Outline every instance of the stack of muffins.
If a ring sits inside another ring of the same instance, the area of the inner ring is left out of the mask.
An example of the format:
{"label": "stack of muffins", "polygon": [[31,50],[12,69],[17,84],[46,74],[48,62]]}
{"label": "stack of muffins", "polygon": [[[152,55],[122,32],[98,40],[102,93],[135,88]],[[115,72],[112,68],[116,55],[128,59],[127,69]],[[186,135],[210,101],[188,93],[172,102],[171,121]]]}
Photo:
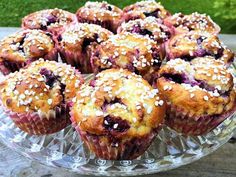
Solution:
{"label": "stack of muffins", "polygon": [[[74,14],[60,9],[41,10],[28,15],[22,19],[22,30],[0,41],[0,70],[5,77],[4,81],[0,83],[0,95],[1,105],[17,127],[28,133],[40,136],[57,132],[71,124],[91,151],[95,153],[97,157],[112,160],[121,160],[134,159],[143,154],[150,145],[164,124],[179,133],[192,136],[203,135],[209,132],[234,113],[236,108],[236,94],[234,86],[233,77],[228,70],[234,59],[234,53],[223,44],[217,36],[220,31],[220,27],[212,21],[210,17],[204,14],[194,13],[187,15],[179,13],[171,15],[161,4],[154,1],[141,1],[126,7],[122,10],[105,2],[88,2]],[[94,73],[94,78],[89,84],[85,83],[82,74]]]}

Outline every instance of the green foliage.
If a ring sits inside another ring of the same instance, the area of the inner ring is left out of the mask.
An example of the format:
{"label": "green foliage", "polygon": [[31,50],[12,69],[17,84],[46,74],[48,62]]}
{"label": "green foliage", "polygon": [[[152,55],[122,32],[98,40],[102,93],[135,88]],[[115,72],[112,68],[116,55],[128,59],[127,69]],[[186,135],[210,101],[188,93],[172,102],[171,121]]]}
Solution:
{"label": "green foliage", "polygon": [[[178,12],[182,12],[188,14],[197,11],[201,13],[205,13],[210,15],[221,27],[223,33],[236,33],[236,0],[160,0],[163,5],[172,13]],[[86,0],[0,0],[0,26],[20,26],[21,22],[21,18],[30,13],[38,10],[50,8],[55,8],[55,7],[74,12],[86,2]],[[137,1],[138,0],[107,0],[108,2],[118,6],[122,8]]]}
{"label": "green foliage", "polygon": [[214,3],[214,8],[218,9],[222,9],[220,10],[215,12],[215,16],[225,18],[223,19],[230,20],[236,20],[236,1],[234,0],[216,0]]}

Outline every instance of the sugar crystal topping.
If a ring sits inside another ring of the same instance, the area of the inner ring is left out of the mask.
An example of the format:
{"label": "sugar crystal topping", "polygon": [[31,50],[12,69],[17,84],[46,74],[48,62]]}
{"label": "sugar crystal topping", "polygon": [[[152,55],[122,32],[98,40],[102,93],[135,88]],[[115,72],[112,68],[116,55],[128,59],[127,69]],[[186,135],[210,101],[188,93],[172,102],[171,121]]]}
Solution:
{"label": "sugar crystal topping", "polygon": [[[205,93],[203,97],[204,100],[207,101],[209,100],[209,97],[218,97],[221,95],[222,91],[222,86],[225,89],[223,93],[229,89],[231,89],[227,87],[232,84],[231,81],[232,76],[225,66],[221,61],[215,60],[213,58],[209,57],[204,57],[206,58],[196,58],[190,62],[187,62],[181,59],[177,59],[168,61],[166,65],[164,66],[165,70],[161,71],[163,72],[168,71],[166,72],[172,71],[176,72],[171,74],[175,74],[178,73],[182,78],[181,74],[183,77],[187,77],[189,81],[179,83],[184,89],[189,91],[191,93],[189,94],[190,98],[195,98],[195,91],[199,90]],[[175,81],[170,81],[169,84],[164,85],[163,88],[164,91],[168,91],[172,90],[172,85],[176,84]],[[202,78],[208,79],[206,80],[202,80]],[[205,83],[202,86],[201,82]],[[196,84],[192,84],[194,83],[198,83],[198,85]]]}
{"label": "sugar crystal topping", "polygon": [[[74,82],[81,83],[80,76],[76,75],[75,69],[65,64],[54,62],[56,61],[44,61],[43,59],[39,59],[39,60],[32,63],[29,67],[25,69],[21,69],[20,71],[13,74],[7,76],[7,79],[3,82],[4,86],[1,91],[3,100],[8,98],[12,99],[16,103],[17,107],[26,106],[28,110],[32,110],[37,111],[37,104],[45,102],[49,107],[54,106],[54,102],[59,104],[57,100],[58,96],[57,95],[65,94],[67,98],[67,94],[73,94],[72,91],[74,90],[67,89],[61,94],[61,84],[67,85],[69,83]],[[47,79],[41,72],[41,68],[45,67],[56,76],[56,82],[51,86],[47,85]],[[60,72],[63,72],[63,77],[58,77]],[[73,80],[69,79],[74,74]],[[43,100],[39,102],[39,100]],[[63,71],[59,70],[62,69]]]}

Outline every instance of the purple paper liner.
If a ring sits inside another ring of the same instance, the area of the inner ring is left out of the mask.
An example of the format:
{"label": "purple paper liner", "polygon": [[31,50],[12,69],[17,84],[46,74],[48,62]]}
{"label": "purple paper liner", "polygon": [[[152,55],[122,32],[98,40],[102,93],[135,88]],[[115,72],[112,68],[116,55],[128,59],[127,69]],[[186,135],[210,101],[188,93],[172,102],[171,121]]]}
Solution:
{"label": "purple paper liner", "polygon": [[50,113],[44,114],[40,114],[37,112],[30,112],[18,113],[14,112],[2,105],[4,108],[5,113],[11,118],[17,127],[26,132],[29,134],[36,135],[42,135],[51,134],[59,131],[71,124],[69,117],[69,106],[65,104],[60,105],[62,106],[58,106],[53,109]]}
{"label": "purple paper liner", "polygon": [[156,136],[159,129],[152,131],[148,134],[144,136],[140,137],[135,137],[128,139],[123,140],[121,139],[116,142],[114,142],[110,141],[110,137],[107,135],[101,136],[90,134],[86,131],[82,131],[79,126],[75,120],[72,112],[70,112],[72,125],[78,133],[90,151],[94,152],[97,157],[102,159],[109,160],[131,160],[136,158],[143,154],[148,148],[149,147]]}
{"label": "purple paper liner", "polygon": [[165,120],[166,125],[178,132],[183,134],[184,135],[192,135],[194,136],[207,134],[215,128],[226,119],[233,114],[236,110],[236,106],[235,106],[230,110],[223,113],[219,115],[207,116],[197,116],[199,117],[192,115],[192,116],[183,109],[177,106],[173,105],[169,105],[169,108],[166,115],[166,122]]}

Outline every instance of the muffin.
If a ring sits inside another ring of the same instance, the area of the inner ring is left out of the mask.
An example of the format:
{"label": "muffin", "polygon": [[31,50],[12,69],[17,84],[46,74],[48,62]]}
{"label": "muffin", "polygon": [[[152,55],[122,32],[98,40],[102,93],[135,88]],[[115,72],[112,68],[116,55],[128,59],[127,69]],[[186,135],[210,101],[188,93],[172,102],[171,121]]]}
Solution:
{"label": "muffin", "polygon": [[220,27],[211,19],[211,17],[205,14],[200,14],[196,12],[193,13],[189,15],[185,15],[181,13],[177,13],[172,16],[165,18],[163,23],[172,29],[174,29],[175,33],[186,33],[191,31],[200,32],[206,32],[217,35],[220,31]]}
{"label": "muffin", "polygon": [[97,46],[99,44],[102,42],[107,40],[112,34],[110,31],[105,29],[98,25],[83,23],[79,23],[79,24],[66,29],[58,38],[58,47],[62,60],[67,63],[77,68],[83,73],[91,73],[92,71],[90,60],[91,55]]}
{"label": "muffin", "polygon": [[50,134],[61,130],[70,124],[69,111],[72,101],[76,94],[76,91],[84,81],[78,71],[68,65],[51,61],[45,61],[41,59],[32,63],[26,68],[14,73],[9,74],[4,81],[0,83],[0,95],[1,105],[3,106],[6,113],[14,122],[17,127],[29,134],[40,135]]}
{"label": "muffin", "polygon": [[69,25],[78,23],[77,22],[77,20],[75,14],[69,12],[64,10],[55,8],[56,9],[49,9],[37,11],[30,14],[26,16],[22,19],[22,28],[25,29],[39,29],[45,31],[51,32],[52,34],[56,36],[68,26]]}
{"label": "muffin", "polygon": [[151,83],[155,73],[159,68],[161,64],[165,54],[162,45],[157,45],[155,41],[146,36],[136,35],[138,34],[125,33],[121,33],[123,34],[118,34],[110,37],[107,41],[101,43],[92,55],[91,60],[93,71],[96,73],[103,70],[111,68],[124,68],[143,76],[147,80]]}
{"label": "muffin", "polygon": [[160,3],[158,3],[154,0],[146,0],[148,1],[143,1],[137,2],[134,4],[128,6],[123,9],[124,14],[123,17],[124,21],[126,21],[138,19],[143,19],[147,17],[152,16],[158,19],[161,23],[165,17],[166,18],[171,15],[170,14]]}
{"label": "muffin", "polygon": [[39,58],[43,57],[47,60],[57,60],[58,55],[57,50],[53,41],[50,33],[41,31],[42,30],[23,30],[9,36],[0,41],[0,71],[5,75],[9,74],[9,73],[17,71],[21,68],[34,61],[39,59]]}
{"label": "muffin", "polygon": [[162,24],[158,23],[158,19],[157,19],[154,17],[148,17],[144,19],[140,19],[132,20],[126,23],[123,23],[118,29],[118,33],[123,33],[127,32],[132,33],[143,35],[145,36],[146,35],[148,36],[152,39],[158,43],[156,44],[161,44],[168,40],[170,37],[171,32],[170,32],[169,28]]}
{"label": "muffin", "polygon": [[71,110],[71,118],[72,124],[80,135],[82,139],[91,151],[99,158],[110,160],[123,160],[134,159],[143,154],[155,137],[159,129],[163,123],[165,112],[165,103],[162,98],[157,89],[153,89],[142,77],[123,69],[110,69],[99,73],[90,85],[84,85],[78,93],[74,104]]}
{"label": "muffin", "polygon": [[229,49],[221,42],[217,36],[202,32],[201,33],[189,32],[191,33],[183,34],[179,34],[172,37],[166,44],[167,59],[170,59],[181,58],[185,60],[189,61],[196,57],[212,56],[213,57],[218,60],[220,60],[226,64],[228,66],[233,62],[234,58],[234,53]]}
{"label": "muffin", "polygon": [[77,10],[76,14],[78,21],[79,22],[84,23],[90,23],[99,25],[115,33],[116,33],[116,31],[121,22],[121,18],[123,13],[122,10],[115,6],[107,3],[108,2],[102,1],[104,2],[86,2],[86,4],[82,7]]}
{"label": "muffin", "polygon": [[191,62],[187,62],[181,59],[169,60],[166,65],[162,66],[159,72],[159,77],[156,82],[156,86],[165,97],[168,106],[168,110],[166,116],[166,124],[173,129],[185,135],[203,135],[211,131],[227,118],[235,112],[236,108],[236,94],[233,81],[233,77],[221,62],[210,57],[194,58]]}

